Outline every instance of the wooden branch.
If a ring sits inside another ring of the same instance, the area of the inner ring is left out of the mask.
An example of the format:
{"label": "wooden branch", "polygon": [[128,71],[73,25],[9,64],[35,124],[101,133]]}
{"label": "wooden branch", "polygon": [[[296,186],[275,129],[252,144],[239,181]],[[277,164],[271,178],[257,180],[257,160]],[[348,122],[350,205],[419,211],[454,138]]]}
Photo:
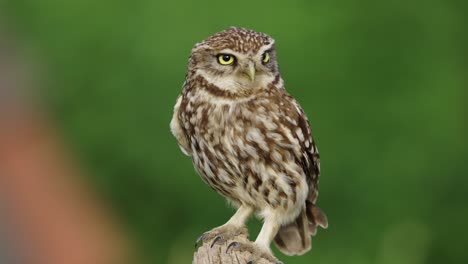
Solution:
{"label": "wooden branch", "polygon": [[[211,241],[202,245],[198,249],[194,254],[193,260],[192,264],[246,264],[250,260],[251,252],[247,251],[241,251],[231,248],[227,254],[226,250],[229,244],[234,241],[241,242],[250,242],[245,236],[240,235],[230,240],[223,242],[218,243],[211,247]],[[263,258],[255,262],[255,264],[273,264],[273,263]]]}

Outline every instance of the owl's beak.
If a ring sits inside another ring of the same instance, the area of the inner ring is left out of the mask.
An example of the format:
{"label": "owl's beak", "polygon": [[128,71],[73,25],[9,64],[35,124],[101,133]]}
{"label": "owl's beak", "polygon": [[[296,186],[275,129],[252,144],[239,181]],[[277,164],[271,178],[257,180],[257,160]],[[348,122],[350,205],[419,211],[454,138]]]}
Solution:
{"label": "owl's beak", "polygon": [[253,81],[255,80],[255,72],[256,74],[255,66],[254,62],[250,62],[248,65],[248,72],[247,72],[252,82]]}

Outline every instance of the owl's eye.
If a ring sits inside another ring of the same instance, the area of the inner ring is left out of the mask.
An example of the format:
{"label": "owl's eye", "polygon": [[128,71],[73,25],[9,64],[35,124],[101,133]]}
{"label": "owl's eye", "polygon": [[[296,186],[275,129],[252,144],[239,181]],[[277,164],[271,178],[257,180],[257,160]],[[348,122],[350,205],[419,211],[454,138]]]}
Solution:
{"label": "owl's eye", "polygon": [[233,63],[235,59],[235,57],[231,55],[227,54],[222,54],[218,55],[218,62],[223,65],[229,65]]}
{"label": "owl's eye", "polygon": [[267,63],[270,59],[269,53],[268,52],[264,52],[266,53],[263,53],[262,57],[262,61],[263,63]]}

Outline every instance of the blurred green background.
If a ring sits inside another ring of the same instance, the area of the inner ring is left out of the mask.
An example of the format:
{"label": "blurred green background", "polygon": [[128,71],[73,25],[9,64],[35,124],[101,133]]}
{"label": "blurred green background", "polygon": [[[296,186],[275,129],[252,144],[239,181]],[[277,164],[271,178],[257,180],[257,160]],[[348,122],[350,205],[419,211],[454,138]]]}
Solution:
{"label": "blurred green background", "polygon": [[[202,232],[224,223],[234,212],[221,197],[204,184],[194,170],[190,160],[181,153],[169,129],[173,106],[183,83],[187,60],[193,44],[231,25],[243,26],[267,33],[276,39],[280,67],[288,90],[299,100],[309,116],[322,157],[322,172],[319,203],[329,217],[329,230],[320,230],[311,252],[301,257],[287,257],[275,252],[285,263],[466,263],[468,259],[468,152],[466,148],[468,129],[466,101],[468,93],[468,2],[451,0],[375,1],[371,0],[351,1],[198,1],[34,0],[2,0],[3,18],[26,54],[32,54],[41,61],[42,97],[49,112],[77,157],[93,176],[89,179],[101,195],[113,208],[143,257],[142,263],[190,263],[193,252],[193,241]],[[252,238],[259,231],[260,221],[252,220],[249,224]]]}

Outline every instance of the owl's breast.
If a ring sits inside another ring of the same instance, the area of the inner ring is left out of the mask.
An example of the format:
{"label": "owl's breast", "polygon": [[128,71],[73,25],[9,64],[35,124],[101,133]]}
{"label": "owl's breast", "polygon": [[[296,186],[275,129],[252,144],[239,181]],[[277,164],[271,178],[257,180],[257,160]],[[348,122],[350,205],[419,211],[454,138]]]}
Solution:
{"label": "owl's breast", "polygon": [[299,197],[305,196],[307,188],[305,183],[302,169],[295,159],[299,150],[298,144],[289,135],[282,121],[281,111],[273,112],[260,99],[243,103],[195,103],[190,105],[191,111],[186,113],[183,121],[188,132],[188,139],[193,153],[192,158],[196,169],[207,184],[223,195],[233,200],[258,206],[262,204],[272,206],[293,207],[292,203],[300,201]]}
{"label": "owl's breast", "polygon": [[188,143],[192,151],[192,157],[195,168],[206,183],[218,192],[225,196],[235,200],[234,190],[236,183],[235,175],[239,175],[238,161],[233,148],[234,127],[230,125],[233,121],[232,116],[229,112],[231,108],[226,104],[215,104],[205,101],[192,99],[182,105],[184,106],[180,113],[180,118],[185,130]]}

